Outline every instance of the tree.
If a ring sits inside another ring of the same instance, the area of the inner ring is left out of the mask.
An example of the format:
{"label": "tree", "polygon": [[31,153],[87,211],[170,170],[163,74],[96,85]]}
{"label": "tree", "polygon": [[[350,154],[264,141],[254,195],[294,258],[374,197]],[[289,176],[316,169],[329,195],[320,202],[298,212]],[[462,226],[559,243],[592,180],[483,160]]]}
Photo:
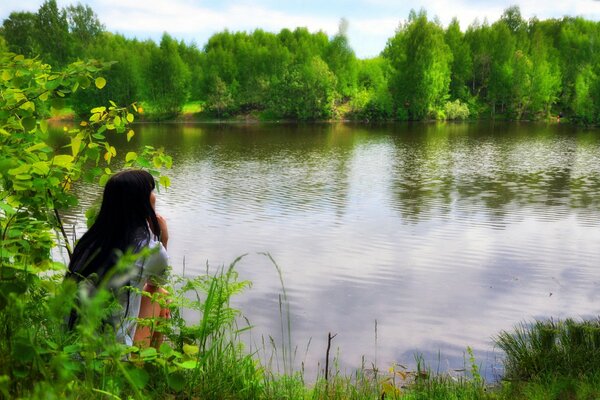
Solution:
{"label": "tree", "polygon": [[225,116],[229,116],[234,107],[235,103],[232,93],[226,83],[222,81],[220,77],[217,76],[213,81],[213,85],[207,97],[206,106],[209,111],[215,114],[219,119]]}
{"label": "tree", "polygon": [[472,74],[473,63],[469,46],[464,37],[464,34],[461,32],[459,23],[457,19],[453,18],[445,33],[445,41],[449,47],[453,56],[453,60],[451,65],[450,98],[466,101],[470,98],[470,94],[468,86],[469,80]]}
{"label": "tree", "polygon": [[394,69],[390,85],[397,108],[399,117],[417,120],[436,116],[437,112],[441,110],[448,96],[451,73],[452,52],[445,42],[443,30],[438,24],[428,21],[426,13],[422,11],[418,14],[412,11],[408,21],[400,27],[395,36],[389,40],[384,51],[384,57],[389,59]]}
{"label": "tree", "polygon": [[[491,61],[488,88],[487,99],[491,107],[492,115],[496,113],[498,104],[501,112],[506,111],[506,107],[512,103],[512,91],[515,86],[525,82],[516,82],[513,78],[513,69],[516,62],[522,61],[523,52],[521,50],[519,58],[516,55],[516,41],[508,25],[505,21],[501,20],[492,25],[490,42],[491,52]],[[525,75],[519,76],[524,79]]]}
{"label": "tree", "polygon": [[546,117],[550,115],[551,108],[558,100],[561,88],[561,77],[557,57],[552,55],[549,47],[547,43],[551,43],[549,39],[545,37],[541,29],[534,29],[533,37],[531,43],[531,58],[532,64],[530,98],[531,103],[530,108],[532,113],[536,114],[540,113]]}
{"label": "tree", "polygon": [[347,20],[341,19],[338,32],[329,43],[325,52],[324,59],[327,63],[330,69],[337,78],[337,91],[343,98],[348,98],[355,94],[356,90],[357,72],[357,61],[354,53],[349,44],[347,36],[348,24]]}
{"label": "tree", "polygon": [[393,101],[388,86],[388,81],[391,69],[389,61],[382,57],[376,57],[371,59],[359,60],[358,65],[357,84],[358,88],[356,93],[350,102],[352,116],[358,119],[370,121],[383,120],[391,119],[393,116]]}
{"label": "tree", "polygon": [[469,44],[471,56],[473,64],[470,80],[470,90],[473,95],[481,99],[486,98],[488,94],[490,77],[492,65],[492,34],[490,26],[485,22],[482,24],[475,22],[470,25],[465,34],[465,41]]}
{"label": "tree", "polygon": [[86,50],[89,46],[97,40],[105,29],[103,24],[99,20],[96,14],[90,6],[79,3],[75,6],[71,5],[66,8],[66,13],[69,24],[69,30],[71,34],[75,49],[74,50],[76,54],[80,54]]}
{"label": "tree", "polygon": [[[72,97],[71,106],[78,115],[87,118],[91,108],[98,104],[106,104],[111,100],[119,104],[129,104],[143,100],[144,72],[150,48],[157,48],[153,42],[143,42],[127,39],[121,35],[115,35],[105,32],[102,37],[91,43],[87,50],[88,54],[94,58],[110,62],[110,66],[104,72],[107,82],[106,86],[101,91],[92,87],[87,90],[81,90],[74,93]],[[79,83],[84,88],[89,87],[89,82],[83,80]]]}
{"label": "tree", "polygon": [[4,20],[2,28],[2,33],[6,41],[9,51],[25,55],[25,56],[30,57],[34,56],[36,52],[36,48],[37,44],[35,38],[36,14],[29,12],[12,12],[7,19]]}
{"label": "tree", "polygon": [[320,57],[316,56],[306,63],[293,65],[279,82],[273,85],[270,98],[269,110],[272,114],[281,118],[286,118],[304,120],[314,120],[331,118],[333,114],[333,107],[336,94],[335,90],[336,84],[336,77],[329,69],[326,63]]}
{"label": "tree", "polygon": [[65,10],[59,10],[57,5],[56,0],[46,0],[40,7],[36,16],[35,26],[38,48],[43,59],[52,65],[59,66],[65,65],[72,57],[72,51],[67,14]]}
{"label": "tree", "polygon": [[146,98],[149,102],[155,117],[159,119],[171,117],[180,113],[189,93],[189,83],[190,79],[189,70],[179,55],[177,42],[165,33],[161,40],[160,47],[151,52],[148,68],[146,71],[146,79],[145,84]]}

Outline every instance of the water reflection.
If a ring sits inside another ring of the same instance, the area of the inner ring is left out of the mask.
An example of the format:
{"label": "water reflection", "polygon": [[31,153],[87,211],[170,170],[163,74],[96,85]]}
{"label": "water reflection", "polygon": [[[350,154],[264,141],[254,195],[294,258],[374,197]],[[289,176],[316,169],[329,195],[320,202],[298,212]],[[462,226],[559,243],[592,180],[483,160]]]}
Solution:
{"label": "water reflection", "polygon": [[[314,372],[324,356],[328,331],[338,333],[334,345],[339,347],[342,369],[360,366],[362,355],[386,368],[393,362],[410,363],[415,350],[423,352],[429,362],[442,369],[463,367],[463,349],[473,346],[489,378],[493,375],[496,356],[491,345],[491,336],[527,318],[595,315],[597,311],[599,221],[600,211],[600,139],[596,133],[557,125],[517,124],[399,124],[368,127],[348,124],[283,125],[137,124],[135,138],[129,143],[120,139],[125,151],[140,151],[144,145],[163,146],[174,158],[175,168],[170,174],[174,187],[158,196],[158,209],[170,220],[170,252],[175,270],[181,270],[185,258],[186,274],[202,274],[207,262],[214,266],[226,264],[241,254],[250,254],[238,264],[242,277],[253,281],[253,288],[236,302],[255,327],[252,338],[259,343],[261,335],[271,335],[280,342],[281,320],[278,301],[281,290],[276,268],[260,252],[270,252],[282,270],[289,297],[294,344],[298,346],[298,363],[304,360],[307,370]],[[81,186],[82,207],[70,217],[83,231],[81,214],[97,191]],[[307,354],[303,350],[312,337]]]}

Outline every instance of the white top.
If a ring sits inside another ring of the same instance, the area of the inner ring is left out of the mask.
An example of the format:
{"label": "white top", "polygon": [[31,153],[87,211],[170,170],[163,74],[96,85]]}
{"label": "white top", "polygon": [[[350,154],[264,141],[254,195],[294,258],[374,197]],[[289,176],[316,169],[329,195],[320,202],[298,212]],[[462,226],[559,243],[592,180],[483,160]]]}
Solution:
{"label": "white top", "polygon": [[[144,247],[155,249],[148,257],[139,257],[134,265],[134,269],[128,276],[130,277],[129,286],[142,291],[146,283],[149,283],[157,286],[166,283],[166,270],[169,264],[169,258],[163,244],[152,237]],[[139,314],[142,296],[133,289],[125,289],[119,297],[119,302],[123,309],[113,317],[115,322],[117,341],[132,346],[137,324],[135,320]]]}

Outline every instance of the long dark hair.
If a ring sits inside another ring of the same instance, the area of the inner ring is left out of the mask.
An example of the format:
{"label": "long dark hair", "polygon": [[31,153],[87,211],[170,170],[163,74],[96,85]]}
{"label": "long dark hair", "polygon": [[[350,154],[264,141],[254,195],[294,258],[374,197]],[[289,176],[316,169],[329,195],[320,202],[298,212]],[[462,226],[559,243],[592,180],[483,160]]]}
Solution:
{"label": "long dark hair", "polygon": [[120,253],[124,253],[128,250],[136,250],[147,243],[152,234],[160,238],[160,227],[154,210],[150,202],[150,195],[156,184],[151,174],[142,170],[126,170],[113,175],[108,181],[104,189],[101,207],[98,215],[95,221],[88,231],[82,236],[75,247],[69,264],[67,276],[78,281],[85,279],[95,274],[98,283],[116,263]]}

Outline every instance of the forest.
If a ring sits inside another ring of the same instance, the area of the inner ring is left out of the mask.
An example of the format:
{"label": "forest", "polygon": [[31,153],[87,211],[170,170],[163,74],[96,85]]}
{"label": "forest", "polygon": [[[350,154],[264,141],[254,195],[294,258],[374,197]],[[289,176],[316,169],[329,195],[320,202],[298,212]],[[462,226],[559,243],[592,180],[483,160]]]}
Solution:
{"label": "forest", "polygon": [[566,16],[560,19],[524,19],[517,6],[508,7],[495,23],[473,21],[463,32],[456,18],[446,27],[423,11],[412,11],[406,20],[401,20],[394,36],[389,38],[379,56],[368,59],[357,58],[347,38],[348,21],[342,19],[337,33],[333,36],[299,27],[272,33],[258,28],[251,32],[224,31],[214,34],[202,48],[180,41],[165,32],[160,41],[131,39],[106,30],[99,16],[88,6],[80,4],[59,8],[55,0],[47,0],[36,13],[14,11],[2,22],[0,48],[29,57],[37,57],[59,69],[76,60],[94,59],[113,63],[104,74],[109,83],[105,90],[76,91],[70,105],[76,114],[86,115],[93,106],[111,100],[119,104],[140,103],[147,119],[172,119],[181,114],[186,103],[199,103],[199,117],[225,119],[243,116],[266,120],[321,120],[344,119],[371,121],[387,120],[478,119],[537,120],[563,117],[576,123],[595,124],[600,121],[600,23],[577,17]]}

